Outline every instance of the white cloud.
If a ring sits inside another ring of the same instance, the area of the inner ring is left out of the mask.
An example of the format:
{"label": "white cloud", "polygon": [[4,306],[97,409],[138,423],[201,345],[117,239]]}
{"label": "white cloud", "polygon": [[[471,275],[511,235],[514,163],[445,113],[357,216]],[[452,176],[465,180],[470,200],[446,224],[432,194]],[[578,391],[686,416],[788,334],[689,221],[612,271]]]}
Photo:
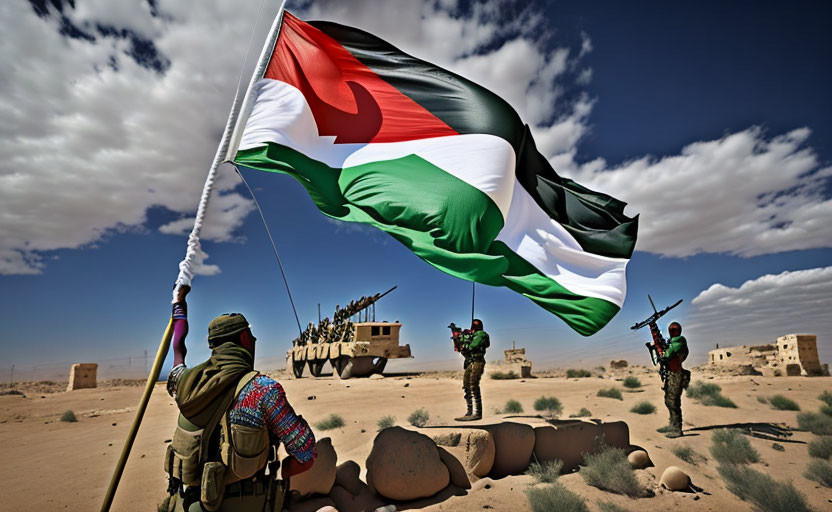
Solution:
{"label": "white cloud", "polygon": [[[158,1],[161,16],[153,16],[147,2],[77,0],[75,9],[67,6],[62,12],[84,37],[72,38],[60,34],[61,19],[52,7],[49,16],[39,17],[26,2],[2,2],[0,12],[4,34],[0,57],[7,64],[0,79],[0,217],[0,274],[30,274],[44,271],[44,251],[91,246],[109,232],[145,226],[147,208],[157,206],[192,216],[233,95],[241,61],[260,1]],[[559,108],[564,112],[552,133],[553,147],[562,147],[578,137],[562,133],[585,128],[574,122],[571,104],[558,105],[560,91],[557,82],[570,63],[567,49],[545,51],[542,38],[547,35],[540,14],[530,7],[506,1],[479,3],[461,10],[456,2],[411,1],[401,0],[379,2],[329,1],[301,6],[299,14],[306,19],[329,19],[368,30],[414,54],[463,73],[503,94],[532,125],[554,116]],[[239,181],[225,168],[220,174],[202,234],[204,239],[222,242],[240,240],[236,232],[254,205],[234,190]],[[189,231],[193,219],[182,218],[160,227],[162,233],[181,235]],[[271,24],[268,4],[258,34]],[[148,63],[170,64],[161,72]]]}
{"label": "white cloud", "polygon": [[[38,17],[26,2],[0,2],[0,18],[4,34],[0,57],[6,65],[0,79],[0,269],[0,274],[29,274],[43,272],[47,250],[89,247],[109,232],[145,226],[147,209],[158,205],[185,216],[192,215],[227,113],[260,0],[186,2],[167,0],[158,3],[162,16],[153,16],[146,2],[77,0],[77,8],[64,7],[64,15],[88,37],[72,38],[60,34],[60,16]],[[769,138],[759,127],[686,146],[679,155],[660,158],[647,157],[611,167],[602,159],[576,162],[577,145],[590,130],[589,120],[596,99],[563,91],[591,80],[592,70],[581,65],[581,58],[593,49],[589,35],[582,34],[580,48],[551,47],[551,31],[535,7],[505,0],[463,5],[454,1],[328,1],[300,3],[298,12],[304,19],[328,19],[370,31],[410,53],[442,65],[488,87],[508,100],[532,128],[539,147],[561,173],[631,203],[630,212],[642,214],[638,249],[671,256],[685,256],[701,252],[725,252],[745,256],[832,245],[832,203],[819,190],[832,169],[820,169],[815,151],[805,146],[808,128]],[[237,231],[254,205],[234,190],[239,180],[227,169],[221,171],[203,235],[208,241],[240,241]],[[193,220],[182,218],[160,227],[162,233],[185,234]],[[259,42],[270,21],[269,3],[254,40]]]}
{"label": "white cloud", "polygon": [[816,152],[804,145],[811,132],[806,127],[770,138],[758,126],[714,140],[689,144],[677,155],[660,158],[645,157],[610,168],[602,158],[578,165],[571,151],[552,158],[553,164],[566,175],[585,185],[610,194],[629,203],[628,211],[642,214],[637,249],[669,256],[682,257],[700,253],[728,253],[746,257],[795,250],[828,247],[832,244],[832,201],[821,189],[831,170],[820,168]]}
{"label": "white cloud", "polygon": [[829,340],[832,335],[832,316],[829,312],[832,301],[832,266],[764,275],[748,281],[736,288],[715,283],[692,300],[693,311],[685,327],[694,337],[711,346],[717,342],[722,346],[742,344],[770,342],[781,336],[792,333],[817,334],[819,348],[830,358]]}

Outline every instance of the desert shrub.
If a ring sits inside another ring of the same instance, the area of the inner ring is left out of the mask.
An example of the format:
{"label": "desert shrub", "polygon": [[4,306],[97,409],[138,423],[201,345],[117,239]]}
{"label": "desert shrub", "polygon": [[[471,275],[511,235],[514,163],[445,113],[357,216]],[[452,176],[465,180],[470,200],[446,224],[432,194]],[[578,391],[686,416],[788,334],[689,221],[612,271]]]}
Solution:
{"label": "desert shrub", "polygon": [[555,482],[560,475],[563,465],[563,461],[559,460],[551,460],[553,461],[537,462],[532,462],[526,472],[526,473],[534,477],[539,482],[550,483]]}
{"label": "desert shrub", "polygon": [[424,408],[420,408],[411,413],[408,418],[408,422],[412,425],[420,428],[426,425],[429,419],[429,414]]}
{"label": "desert shrub", "polygon": [[586,408],[581,408],[579,412],[577,413],[572,414],[568,417],[572,418],[587,417],[588,417],[592,415],[591,411]]}
{"label": "desert shrub", "polygon": [[618,388],[614,387],[609,388],[605,388],[600,390],[595,394],[600,397],[612,398],[614,399],[623,400],[621,392]]}
{"label": "desert shrub", "polygon": [[804,412],[797,415],[797,420],[799,428],[817,435],[832,435],[832,416],[809,412]]}
{"label": "desert shrub", "polygon": [[559,399],[553,396],[548,397],[542,396],[535,400],[533,406],[536,411],[544,411],[555,416],[562,414],[562,405]]}
{"label": "desert shrub", "polygon": [[697,381],[689,386],[686,394],[690,398],[699,400],[703,405],[733,408],[737,407],[733,401],[721,394],[721,387],[713,383],[706,383],[701,381]]}
{"label": "desert shrub", "polygon": [[597,505],[600,512],[629,512],[628,510],[613,503],[609,502],[602,502],[598,501]]}
{"label": "desert shrub", "polygon": [[719,385],[712,383],[707,383],[700,381],[698,381],[691,384],[688,388],[686,393],[687,397],[694,399],[701,399],[705,396],[709,396],[716,395],[721,393],[721,388]]}
{"label": "desert shrub", "polygon": [[832,416],[832,405],[825,405],[820,408],[820,412],[828,416]]}
{"label": "desert shrub", "polygon": [[614,503],[610,503],[609,501],[598,501],[598,509],[602,512],[631,512],[624,507],[620,507]]}
{"label": "desert shrub", "polygon": [[749,440],[738,430],[732,429],[719,429],[714,432],[712,436],[712,445],[709,450],[714,459],[722,463],[731,464],[743,464],[759,461],[759,454],[750,444]]}
{"label": "desert shrub", "polygon": [[343,419],[340,415],[336,414],[330,414],[328,417],[316,423],[315,426],[318,430],[329,430],[337,428],[343,427],[345,423]]}
{"label": "desert shrub", "polygon": [[391,415],[387,415],[379,419],[377,423],[378,431],[381,431],[387,428],[394,426],[395,422],[395,417]]}
{"label": "desert shrub", "polygon": [[718,395],[706,396],[700,401],[703,405],[710,406],[715,406],[729,408],[737,408],[737,405],[730,399],[721,394],[716,394]]}
{"label": "desert shrub", "polygon": [[629,462],[625,451],[618,448],[606,447],[597,453],[584,455],[585,466],[581,468],[580,473],[588,485],[604,490],[635,497],[641,496],[644,490],[637,480],[635,473]]}
{"label": "desert shrub", "polygon": [[566,373],[567,378],[587,378],[592,376],[592,373],[590,371],[583,369],[568,369]]}
{"label": "desert shrub", "polygon": [[760,403],[764,404],[768,404],[768,400],[765,397],[761,396],[757,396],[757,401]]}
{"label": "desert shrub", "polygon": [[632,389],[641,388],[642,384],[638,378],[634,376],[628,376],[623,380],[622,385],[627,388]]}
{"label": "desert shrub", "polygon": [[799,405],[794,401],[782,395],[777,394],[769,398],[769,402],[771,406],[775,409],[782,410],[799,411],[800,409]]}
{"label": "desert shrub", "polygon": [[692,465],[696,465],[707,460],[707,458],[697,452],[687,445],[679,445],[671,448],[672,453],[680,459]]}
{"label": "desert shrub", "polygon": [[522,404],[518,401],[513,399],[509,399],[506,403],[503,409],[503,413],[517,414],[523,412]]}
{"label": "desert shrub", "polygon": [[646,401],[641,401],[633,406],[630,410],[630,412],[643,415],[655,413],[657,408],[651,403]]}
{"label": "desert shrub", "polygon": [[727,484],[727,489],[741,499],[752,503],[759,512],[808,512],[811,510],[806,503],[805,498],[790,482],[779,482],[767,475],[747,466],[727,464],[718,466],[718,471]]}
{"label": "desert shrub", "polygon": [[825,403],[827,405],[832,407],[832,395],[829,391],[824,391],[820,396],[819,394],[818,399]]}
{"label": "desert shrub", "polygon": [[804,476],[809,479],[817,482],[826,487],[832,487],[832,463],[826,460],[816,459],[812,459],[808,465]]}
{"label": "desert shrub", "polygon": [[60,421],[65,422],[77,422],[77,420],[76,416],[72,410],[67,410],[61,415],[60,420]]}
{"label": "desert shrub", "polygon": [[519,379],[521,376],[512,370],[508,371],[509,372],[495,371],[489,375],[491,379],[496,380],[508,380]]}
{"label": "desert shrub", "polygon": [[551,485],[527,489],[526,494],[532,512],[549,512],[553,511],[568,512],[589,512],[585,499],[577,494],[567,489],[561,484],[557,482]]}

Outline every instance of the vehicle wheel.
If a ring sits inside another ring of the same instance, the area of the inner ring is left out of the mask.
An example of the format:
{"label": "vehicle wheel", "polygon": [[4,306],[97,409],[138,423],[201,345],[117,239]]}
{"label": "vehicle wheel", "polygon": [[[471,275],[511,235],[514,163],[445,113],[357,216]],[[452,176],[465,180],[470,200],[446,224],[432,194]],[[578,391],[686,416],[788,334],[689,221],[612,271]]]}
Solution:
{"label": "vehicle wheel", "polygon": [[310,373],[315,377],[321,377],[323,367],[326,362],[326,359],[316,359],[314,360],[310,360],[309,363]]}
{"label": "vehicle wheel", "polygon": [[386,365],[388,360],[387,358],[380,357],[375,359],[373,365],[372,374],[382,374]]}
{"label": "vehicle wheel", "polygon": [[292,369],[294,376],[298,379],[302,377],[304,371],[305,361],[296,361],[292,360],[291,365],[292,365]]}
{"label": "vehicle wheel", "polygon": [[373,371],[374,366],[373,361],[374,357],[368,356],[354,357],[342,356],[342,358],[345,362],[339,374],[342,379],[347,379],[353,377],[362,377],[370,375]]}

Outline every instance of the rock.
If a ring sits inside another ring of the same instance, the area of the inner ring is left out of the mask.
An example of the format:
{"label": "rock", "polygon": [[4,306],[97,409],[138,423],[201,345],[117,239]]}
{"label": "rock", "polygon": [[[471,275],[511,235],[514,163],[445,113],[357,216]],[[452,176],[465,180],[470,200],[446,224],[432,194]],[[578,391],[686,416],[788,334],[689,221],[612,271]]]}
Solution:
{"label": "rock", "polygon": [[[332,446],[331,439],[327,437],[317,441],[316,446],[317,456],[312,467],[308,470],[292,477],[290,481],[290,489],[298,491],[303,496],[311,494],[329,494],[330,491],[335,481],[336,472],[337,454]],[[288,463],[287,456],[283,461],[284,465]]]}
{"label": "rock", "polygon": [[457,432],[453,433],[449,433],[431,437],[435,443],[440,446],[447,446],[454,447],[459,445],[462,435],[461,433]]}
{"label": "rock", "polygon": [[301,498],[301,499],[294,498],[285,506],[285,510],[293,512],[315,512],[326,511],[330,512],[333,510],[337,511],[334,501],[328,497],[314,497],[316,498],[305,499]]}
{"label": "rock", "polygon": [[451,483],[456,486],[462,489],[471,489],[471,484],[464,467],[457,458],[442,447],[437,447],[440,458],[447,468],[449,472]]}
{"label": "rock", "polygon": [[625,360],[611,360],[609,365],[611,369],[616,369],[625,368],[629,366],[627,361]]}
{"label": "rock", "polygon": [[535,430],[529,425],[511,422],[505,422],[486,428],[494,436],[495,452],[494,463],[490,474],[497,477],[520,474],[526,470],[531,459],[535,444]]}
{"label": "rock", "polygon": [[487,475],[491,470],[493,466],[496,451],[494,439],[491,433],[485,430],[473,430],[466,435],[465,445],[466,455],[466,461],[465,466],[467,471],[474,476],[481,478]]}
{"label": "rock", "polygon": [[483,478],[474,483],[471,488],[471,492],[477,492],[475,491],[485,490],[493,488],[495,484],[493,480],[489,478]]}
{"label": "rock", "polygon": [[373,380],[383,379],[385,378],[382,374],[376,373],[372,375],[369,378]]}
{"label": "rock", "polygon": [[580,421],[560,425],[556,428],[551,426],[541,426],[534,429],[535,434],[534,457],[541,462],[556,460],[563,460],[563,471],[568,472],[577,468],[583,461],[583,454],[593,452],[602,444],[620,448],[629,448],[629,428],[624,422],[598,423]]}
{"label": "rock", "polygon": [[649,467],[653,465],[646,451],[642,450],[635,450],[628,455],[628,459],[632,468],[636,469],[643,469]]}
{"label": "rock", "polygon": [[360,467],[355,461],[349,460],[337,466],[335,480],[335,484],[341,486],[355,496],[359,494],[364,489],[365,485],[360,479]]}
{"label": "rock", "polygon": [[361,512],[365,511],[383,509],[386,504],[382,501],[378,495],[370,492],[366,485],[362,484],[363,488],[358,495],[353,495],[346,489],[337,484],[333,486],[329,496],[334,502],[339,512]]}
{"label": "rock", "polygon": [[404,501],[432,496],[447,486],[450,481],[450,475],[448,469],[442,461],[436,446],[428,436],[395,426],[383,430],[376,436],[371,452],[366,462],[368,484],[379,494],[387,498]]}
{"label": "rock", "polygon": [[674,491],[679,491],[688,489],[690,485],[690,477],[679,468],[675,466],[669,466],[664,472],[660,480],[661,485],[662,485],[669,490]]}

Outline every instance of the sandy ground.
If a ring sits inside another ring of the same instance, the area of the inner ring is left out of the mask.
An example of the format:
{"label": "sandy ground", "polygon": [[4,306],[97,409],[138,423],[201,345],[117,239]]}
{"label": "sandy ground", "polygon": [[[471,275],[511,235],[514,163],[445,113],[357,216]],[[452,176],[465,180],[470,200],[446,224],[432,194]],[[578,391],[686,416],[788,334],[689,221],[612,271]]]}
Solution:
{"label": "sandy ground", "polygon": [[[98,509],[134,414],[142,389],[132,385],[66,392],[0,396],[0,449],[4,463],[0,468],[0,510],[13,512],[55,510],[86,511]],[[564,417],[586,407],[601,421],[625,420],[630,426],[631,443],[647,450],[656,467],[638,471],[640,480],[657,490],[656,497],[633,499],[587,487],[579,473],[562,476],[560,482],[586,498],[594,511],[599,501],[609,501],[630,510],[751,510],[751,506],[727,492],[708,451],[711,435],[709,430],[690,431],[681,439],[669,440],[654,431],[667,422],[658,376],[637,368],[632,370],[646,385],[637,392],[625,392],[623,401],[595,396],[598,389],[609,386],[629,372],[583,379],[543,378],[516,380],[482,380],[486,414],[480,424],[502,421],[506,417],[495,412],[509,399],[519,400],[529,415],[510,420],[543,425],[542,419],[533,417],[532,402],[541,395],[555,395],[564,403]],[[449,374],[391,374],[384,378],[340,380],[330,377],[294,380],[280,379],[294,408],[313,424],[334,412],[344,417],[346,424],[342,429],[315,432],[319,438],[331,436],[340,462],[353,459],[363,467],[377,429],[378,418],[390,414],[404,427],[409,413],[423,407],[431,413],[428,427],[457,426],[452,419],[464,410],[460,381]],[[684,397],[683,401],[686,429],[749,422],[771,422],[796,427],[796,412],[773,410],[756,397],[781,393],[796,401],[804,411],[815,411],[821,405],[816,396],[832,387],[830,378],[709,376],[694,372],[694,380],[709,379],[723,387],[723,394],[737,402],[737,410],[703,406]],[[115,499],[113,511],[155,511],[167,485],[161,466],[166,443],[170,440],[178,411],[161,384],[154,392]],[[832,491],[801,476],[809,459],[805,442],[813,438],[808,432],[795,432],[788,439],[779,441],[786,451],[773,450],[771,440],[749,438],[763,460],[754,466],[780,480],[792,480],[816,511],[832,509]],[[496,480],[489,488],[419,504],[425,510],[463,511],[484,510],[529,511],[523,491],[534,485],[532,477],[522,475]],[[657,488],[656,483],[665,467],[676,464],[690,474],[700,493],[671,493]],[[688,445],[710,460],[693,466],[676,458],[669,449],[677,445]],[[643,416],[628,412],[632,405],[645,399],[658,406],[658,413]],[[75,424],[57,421],[65,410],[73,410],[79,419]],[[424,428],[422,432],[433,436],[445,430]]]}

